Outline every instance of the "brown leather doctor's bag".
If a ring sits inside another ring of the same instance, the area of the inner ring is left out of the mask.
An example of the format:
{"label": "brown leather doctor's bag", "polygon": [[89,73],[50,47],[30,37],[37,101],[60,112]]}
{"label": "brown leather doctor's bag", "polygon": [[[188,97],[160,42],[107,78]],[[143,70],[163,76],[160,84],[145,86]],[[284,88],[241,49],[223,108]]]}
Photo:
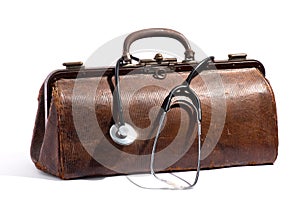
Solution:
{"label": "brown leather doctor's bag", "polygon": [[[124,42],[123,54],[114,67],[87,68],[80,62],[64,63],[65,69],[54,71],[47,77],[40,90],[38,101],[38,108],[31,146],[31,158],[38,169],[64,179],[69,179],[94,176],[107,176],[154,172],[171,172],[250,165],[273,164],[277,156],[278,144],[276,105],[272,89],[265,75],[265,68],[259,61],[246,58],[246,54],[232,54],[225,60],[215,60],[212,56],[199,61],[194,60],[194,53],[187,39],[181,33],[169,29],[155,28],[138,31],[128,35]],[[166,58],[158,52],[153,59],[140,59],[130,54],[129,48],[134,41],[149,37],[166,37],[178,40],[185,48],[185,58],[182,62],[174,58]]]}

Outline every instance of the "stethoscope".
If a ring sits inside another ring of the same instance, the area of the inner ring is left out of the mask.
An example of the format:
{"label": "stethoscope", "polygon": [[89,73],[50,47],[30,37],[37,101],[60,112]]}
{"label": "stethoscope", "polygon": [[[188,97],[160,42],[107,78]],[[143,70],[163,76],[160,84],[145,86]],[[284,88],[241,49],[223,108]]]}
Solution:
{"label": "stethoscope", "polygon": [[[165,189],[185,189],[193,187],[197,183],[199,175],[200,170],[201,150],[201,121],[202,117],[201,110],[201,105],[198,97],[195,93],[190,87],[190,84],[193,78],[198,75],[202,71],[207,69],[209,62],[213,61],[214,57],[207,57],[198,64],[191,72],[188,76],[183,83],[177,86],[172,89],[164,100],[161,106],[162,111],[160,113],[158,126],[151,154],[150,167],[151,174],[155,177],[161,181],[173,186],[170,188]],[[167,112],[170,110],[172,98],[176,97],[179,96],[183,96],[191,100],[186,102],[190,103],[196,113],[197,128],[198,146],[198,153],[197,170],[194,182],[190,183],[182,179],[188,186],[178,186],[174,183],[158,177],[155,172],[154,168],[155,160],[155,153],[159,136],[162,129]],[[134,129],[130,124],[124,122],[123,111],[120,94],[119,77],[119,71],[120,67],[123,63],[123,58],[121,58],[116,62],[115,73],[115,80],[114,101],[116,104],[116,109],[115,124],[112,125],[110,129],[110,135],[113,141],[121,145],[129,145],[133,143],[137,137],[137,133]],[[132,59],[139,60],[132,56],[131,56]]]}

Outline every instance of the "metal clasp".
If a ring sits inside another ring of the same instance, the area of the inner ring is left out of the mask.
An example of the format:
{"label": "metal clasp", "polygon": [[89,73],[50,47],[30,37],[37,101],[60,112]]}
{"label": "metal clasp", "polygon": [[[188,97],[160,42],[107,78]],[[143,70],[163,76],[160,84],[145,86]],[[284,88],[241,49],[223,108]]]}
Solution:
{"label": "metal clasp", "polygon": [[140,59],[138,65],[144,65],[142,66],[151,65],[163,65],[167,66],[176,64],[177,62],[177,58],[164,58],[162,54],[161,53],[157,53],[154,57],[153,59]]}
{"label": "metal clasp", "polygon": [[163,56],[161,53],[157,53],[154,58],[155,59],[143,59],[139,61],[139,65],[143,65],[144,67],[144,72],[150,74],[148,73],[152,73],[154,78],[159,79],[165,79],[167,75],[168,72],[171,72],[174,65],[177,64],[177,59],[175,58],[163,58]]}

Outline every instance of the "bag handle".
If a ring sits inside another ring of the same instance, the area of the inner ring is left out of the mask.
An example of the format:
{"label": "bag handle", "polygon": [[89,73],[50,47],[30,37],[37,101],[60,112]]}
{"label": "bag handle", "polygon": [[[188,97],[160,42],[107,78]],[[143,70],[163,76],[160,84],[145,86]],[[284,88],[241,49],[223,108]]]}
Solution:
{"label": "bag handle", "polygon": [[131,61],[131,56],[129,52],[129,49],[132,43],[137,40],[145,38],[156,37],[165,37],[172,38],[179,41],[184,47],[185,49],[185,60],[187,61],[194,60],[194,56],[195,52],[192,50],[190,45],[186,37],[182,34],[174,30],[163,28],[152,28],[148,29],[145,29],[134,32],[127,36],[124,42],[123,47],[123,59],[126,63]]}

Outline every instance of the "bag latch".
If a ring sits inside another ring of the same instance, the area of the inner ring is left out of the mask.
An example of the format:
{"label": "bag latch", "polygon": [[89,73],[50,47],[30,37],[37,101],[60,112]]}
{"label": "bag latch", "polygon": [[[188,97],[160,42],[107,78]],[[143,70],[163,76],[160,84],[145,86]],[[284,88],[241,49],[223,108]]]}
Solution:
{"label": "bag latch", "polygon": [[142,66],[151,65],[164,65],[168,66],[169,65],[173,65],[177,63],[177,58],[164,58],[162,54],[161,53],[157,53],[154,57],[153,59],[140,59],[138,65],[144,65]]}
{"label": "bag latch", "polygon": [[144,68],[144,73],[149,74],[153,74],[153,77],[157,79],[165,79],[167,75],[168,72],[172,72],[173,70],[174,65],[177,64],[177,58],[164,58],[162,54],[161,53],[157,53],[154,57],[154,59],[142,59],[140,60],[138,65],[143,66]]}

